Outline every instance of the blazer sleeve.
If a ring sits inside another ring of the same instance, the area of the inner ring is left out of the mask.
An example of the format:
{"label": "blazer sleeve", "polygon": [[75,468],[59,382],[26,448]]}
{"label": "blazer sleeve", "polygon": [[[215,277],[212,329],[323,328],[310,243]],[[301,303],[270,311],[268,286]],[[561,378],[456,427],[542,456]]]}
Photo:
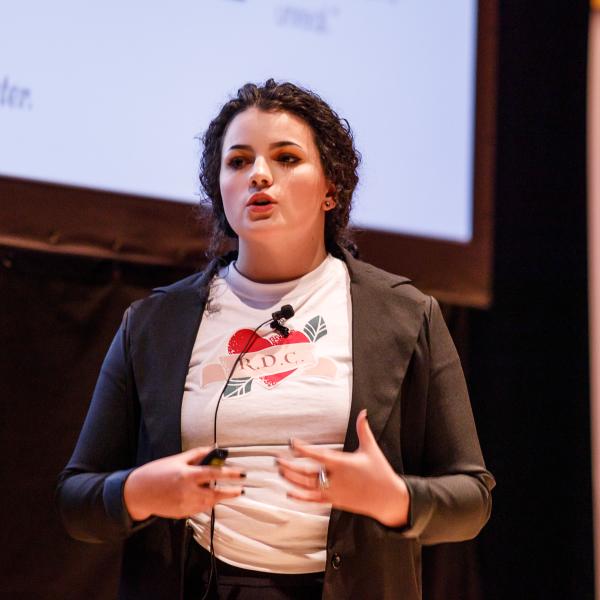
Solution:
{"label": "blazer sleeve", "polygon": [[103,363],[84,424],[72,456],[59,477],[56,495],[59,510],[68,533],[77,540],[90,542],[116,541],[126,537],[149,522],[134,523],[126,510],[123,500],[123,490],[126,478],[134,468],[135,461],[139,413],[129,358],[128,337],[128,325],[134,306],[125,312],[121,325],[112,342]]}
{"label": "blazer sleeve", "polygon": [[420,543],[429,544],[458,541],[475,537],[488,520],[491,512],[491,491],[495,484],[493,476],[486,470],[477,435],[465,381],[458,355],[436,300],[431,298],[429,309],[425,324],[423,356],[428,356],[428,368],[429,372],[421,475],[403,475],[410,494],[409,524],[403,531],[403,536],[419,538]]}

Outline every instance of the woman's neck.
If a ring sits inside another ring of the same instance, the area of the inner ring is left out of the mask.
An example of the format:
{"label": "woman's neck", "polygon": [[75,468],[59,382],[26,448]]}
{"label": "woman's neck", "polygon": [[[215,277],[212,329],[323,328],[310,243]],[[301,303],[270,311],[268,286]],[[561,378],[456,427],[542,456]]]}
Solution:
{"label": "woman's neck", "polygon": [[286,240],[285,247],[273,248],[270,244],[250,243],[239,239],[239,246],[238,257],[236,261],[236,267],[239,272],[250,280],[262,283],[275,283],[293,280],[303,276],[318,267],[328,255],[324,243],[306,244],[305,240],[299,244],[294,244],[294,240]]}

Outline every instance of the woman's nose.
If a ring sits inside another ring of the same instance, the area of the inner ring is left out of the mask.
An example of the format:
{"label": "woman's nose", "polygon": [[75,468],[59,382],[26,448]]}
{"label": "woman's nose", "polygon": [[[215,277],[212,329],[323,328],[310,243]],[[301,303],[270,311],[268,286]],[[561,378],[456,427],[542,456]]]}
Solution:
{"label": "woman's nose", "polygon": [[250,178],[249,182],[251,187],[259,187],[261,188],[270,186],[272,183],[272,175],[266,160],[261,157],[257,157],[254,162],[249,176]]}

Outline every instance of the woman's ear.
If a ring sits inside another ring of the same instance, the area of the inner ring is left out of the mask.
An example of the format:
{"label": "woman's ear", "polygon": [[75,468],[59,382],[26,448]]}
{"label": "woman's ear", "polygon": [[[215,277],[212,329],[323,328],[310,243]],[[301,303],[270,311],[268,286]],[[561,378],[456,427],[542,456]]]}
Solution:
{"label": "woman's ear", "polygon": [[327,209],[330,209],[336,206],[336,193],[337,189],[334,183],[329,183],[325,197],[326,199],[325,205]]}

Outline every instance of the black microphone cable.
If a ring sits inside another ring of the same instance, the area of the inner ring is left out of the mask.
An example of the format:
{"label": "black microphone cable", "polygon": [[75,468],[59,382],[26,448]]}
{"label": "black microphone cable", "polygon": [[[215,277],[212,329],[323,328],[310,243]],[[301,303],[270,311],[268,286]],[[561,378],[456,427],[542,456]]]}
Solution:
{"label": "black microphone cable", "polygon": [[[217,435],[217,416],[221,401],[234,372],[236,368],[250,348],[255,339],[259,337],[257,333],[260,328],[270,322],[270,326],[284,337],[288,337],[290,332],[288,328],[283,325],[286,320],[294,316],[295,312],[292,306],[288,304],[282,306],[280,310],[273,312],[270,318],[265,320],[255,327],[243,348],[236,358],[230,370],[225,383],[219,395],[214,415],[213,426],[213,444],[214,448],[218,448]],[[218,587],[218,575],[214,550],[215,511],[214,506],[211,510],[210,525],[210,562],[211,566],[206,591],[202,599],[207,600],[213,578],[213,572],[215,577],[215,583]]]}

